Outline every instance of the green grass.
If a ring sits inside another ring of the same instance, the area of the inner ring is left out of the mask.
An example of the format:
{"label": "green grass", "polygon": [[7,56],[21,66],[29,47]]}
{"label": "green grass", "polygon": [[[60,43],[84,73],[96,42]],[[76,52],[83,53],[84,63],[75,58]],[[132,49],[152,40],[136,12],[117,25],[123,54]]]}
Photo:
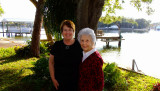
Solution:
{"label": "green grass", "polygon": [[[121,74],[121,79],[124,79],[120,81],[119,81],[114,87],[111,91],[150,91],[153,89],[153,85],[154,85],[158,82],[160,82],[160,79],[155,78],[150,76],[145,75],[130,71],[120,68],[117,68],[120,70]],[[103,66],[103,70],[104,69],[107,64],[104,64]],[[111,90],[103,90],[105,91],[109,91]],[[125,79],[125,83],[124,85],[124,81]]]}
{"label": "green grass", "polygon": [[[33,87],[32,85],[38,84],[37,88],[41,89],[41,83],[38,83],[37,79],[34,80],[33,77],[31,80],[30,78],[30,83],[25,83],[27,82],[23,81],[23,78],[27,77],[27,76],[35,74],[35,72],[29,68],[34,67],[33,62],[35,62],[40,58],[33,58],[35,57],[28,58],[24,58],[15,56],[15,53],[14,48],[9,48],[5,49],[1,48],[0,51],[0,87],[0,91],[21,91],[23,88],[23,91],[33,91]],[[158,79],[148,76],[143,75],[128,71],[121,69],[120,68],[121,76],[122,78],[126,79],[126,85],[128,86],[123,87],[123,85],[121,85],[121,83],[116,84],[115,88],[114,86],[114,91],[150,91],[153,89],[153,84],[157,83],[155,82],[160,82],[160,79]],[[103,66],[103,67],[104,68],[106,65]],[[53,85],[52,83],[51,85]]]}
{"label": "green grass", "polygon": [[34,62],[38,59],[36,58],[19,58],[15,56],[14,57],[15,53],[14,48],[10,48],[4,49],[5,48],[0,48],[0,55],[1,53],[0,62],[0,91],[6,90],[7,91],[8,89],[9,88],[13,86],[14,86],[20,82],[22,78],[31,74],[33,74],[33,73],[30,69],[26,69],[32,67],[33,67],[32,62]]}
{"label": "green grass", "polygon": [[[1,61],[0,68],[0,91],[3,90],[4,90],[17,84],[21,81],[21,79],[25,77],[26,76],[33,74],[33,73],[30,69],[26,69],[32,67],[33,67],[32,62],[34,62],[38,59],[36,58],[22,59],[14,61],[9,62],[10,59],[8,57],[8,59],[2,62]],[[6,61],[7,61],[9,61],[6,63],[2,63]]]}
{"label": "green grass", "polygon": [[[154,77],[147,76],[140,74],[136,73],[123,70],[121,70],[122,76],[122,78],[125,78],[127,83],[127,89],[125,90],[130,91],[151,91],[153,88],[153,84],[158,83],[156,82],[160,82],[160,79],[152,78]],[[117,89],[119,89],[118,87]]]}
{"label": "green grass", "polygon": [[4,58],[15,55],[15,51],[14,48],[0,48],[0,59]]}

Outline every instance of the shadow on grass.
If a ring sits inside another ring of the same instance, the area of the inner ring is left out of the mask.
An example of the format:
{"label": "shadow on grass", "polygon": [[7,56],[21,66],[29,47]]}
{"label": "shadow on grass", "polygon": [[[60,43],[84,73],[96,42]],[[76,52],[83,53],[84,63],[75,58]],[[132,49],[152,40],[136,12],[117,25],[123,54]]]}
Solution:
{"label": "shadow on grass", "polygon": [[20,81],[22,77],[21,78],[21,73],[22,75],[23,71],[20,71],[16,69],[3,69],[5,70],[0,70],[0,91],[8,91],[7,88],[15,85]]}
{"label": "shadow on grass", "polygon": [[15,84],[11,86],[9,86],[2,90],[3,91],[56,91],[51,80],[52,79],[44,80],[37,78],[33,77],[35,76],[30,75],[28,76],[23,78],[18,82]]}
{"label": "shadow on grass", "polygon": [[[52,81],[50,77],[47,77],[47,78],[43,76],[44,72],[40,72],[43,71],[39,69],[39,67],[40,66],[36,66],[38,69],[37,70],[39,73],[39,75],[43,75],[41,77],[37,75],[37,73],[32,69],[36,67],[28,67],[28,66],[24,68],[23,67],[21,68],[17,67],[17,68],[10,67],[8,68],[4,68],[1,70],[0,71],[0,91],[55,91],[53,85]],[[11,57],[6,58],[2,59],[7,61],[2,63],[3,64],[15,61],[19,61],[21,59],[25,60],[24,59],[26,58],[18,58],[18,60],[16,56],[13,56]],[[34,73],[32,74],[28,74],[28,70],[30,70]],[[44,63],[44,58],[42,61],[41,59],[41,64],[39,65],[43,65]],[[45,63],[46,62],[48,62],[48,59],[45,58]],[[40,63],[39,61],[38,63]]]}
{"label": "shadow on grass", "polygon": [[31,58],[31,56],[26,57],[28,56],[24,57],[19,57],[18,55],[15,55],[7,57],[3,58],[0,58],[0,65],[1,65],[12,62],[16,62],[20,60],[25,60]]}

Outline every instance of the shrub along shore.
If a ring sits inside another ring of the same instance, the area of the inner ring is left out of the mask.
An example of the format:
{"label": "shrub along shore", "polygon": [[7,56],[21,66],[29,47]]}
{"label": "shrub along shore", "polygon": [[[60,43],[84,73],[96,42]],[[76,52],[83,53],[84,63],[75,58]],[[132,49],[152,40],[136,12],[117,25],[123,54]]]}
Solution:
{"label": "shrub along shore", "polygon": [[[40,58],[37,58],[26,55],[29,53],[29,46],[21,47],[20,47],[0,48],[0,91],[36,91],[42,90],[47,91],[53,91],[53,84],[50,77],[48,67],[48,62],[49,54],[48,56],[49,51],[47,43],[41,43],[41,53]],[[158,89],[159,85],[156,83],[160,82],[160,79],[159,79],[141,74],[138,74],[134,72],[125,70],[117,67],[118,66],[114,63],[105,63],[103,67],[103,69],[105,81],[104,91],[152,91],[150,90],[158,91]]]}

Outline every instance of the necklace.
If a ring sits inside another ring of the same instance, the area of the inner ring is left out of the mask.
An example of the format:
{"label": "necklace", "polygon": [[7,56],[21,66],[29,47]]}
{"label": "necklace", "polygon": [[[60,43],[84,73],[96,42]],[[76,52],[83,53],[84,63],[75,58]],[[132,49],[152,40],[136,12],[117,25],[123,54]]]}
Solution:
{"label": "necklace", "polygon": [[67,51],[69,48],[68,44],[65,48]]}
{"label": "necklace", "polygon": [[70,42],[69,45],[67,45],[65,44],[69,44],[64,41],[63,39],[64,44],[67,46],[65,46],[66,51],[67,50],[70,49],[70,46],[71,45],[73,44],[75,40],[73,40]]}

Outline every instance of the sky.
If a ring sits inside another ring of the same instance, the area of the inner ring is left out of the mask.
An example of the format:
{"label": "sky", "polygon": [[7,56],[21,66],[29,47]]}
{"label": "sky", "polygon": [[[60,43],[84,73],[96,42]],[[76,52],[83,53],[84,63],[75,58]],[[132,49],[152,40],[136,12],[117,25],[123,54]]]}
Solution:
{"label": "sky", "polygon": [[0,19],[1,20],[4,18],[18,18],[22,19],[26,18],[24,19],[28,19],[32,20],[30,19],[34,20],[35,16],[36,9],[34,5],[29,1],[31,0],[0,0],[0,2],[1,6],[4,11],[4,13]]}
{"label": "sky", "polygon": [[[29,1],[31,0],[0,0],[0,3],[5,13],[0,18],[1,21],[4,18],[21,18],[30,19],[34,20],[35,16],[36,9],[34,5]],[[123,4],[124,9],[122,10],[118,10],[116,13],[117,16],[123,16],[129,18],[137,19],[138,18],[143,18],[147,20],[151,20],[152,22],[153,23],[160,22],[160,10],[159,6],[160,4],[160,0],[153,0],[151,5],[150,6],[155,10],[154,14],[149,16],[145,13],[145,9],[142,10],[144,11],[139,11],[138,13],[138,10],[129,4],[129,0],[125,0],[125,2],[127,3]]]}
{"label": "sky", "polygon": [[160,0],[152,0],[152,2],[149,6],[154,10],[154,13],[153,14],[148,16],[146,12],[146,8],[144,6],[148,6],[147,5],[146,3],[142,5],[144,7],[142,10],[143,11],[139,11],[134,7],[130,5],[129,0],[125,0],[126,4],[123,4],[124,9],[122,10],[117,11],[116,14],[118,16],[124,16],[130,18],[138,19],[139,18],[143,18],[147,20],[151,20],[152,23],[155,23],[160,22],[160,9],[159,4],[160,6]]}

